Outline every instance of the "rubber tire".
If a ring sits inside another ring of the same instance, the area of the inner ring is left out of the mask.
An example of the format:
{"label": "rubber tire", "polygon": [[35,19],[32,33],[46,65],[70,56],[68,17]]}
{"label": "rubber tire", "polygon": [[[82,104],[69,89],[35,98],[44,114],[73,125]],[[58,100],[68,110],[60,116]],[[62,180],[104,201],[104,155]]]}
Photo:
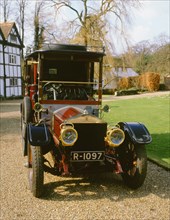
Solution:
{"label": "rubber tire", "polygon": [[122,173],[122,177],[125,184],[129,187],[133,189],[137,189],[137,188],[141,187],[145,180],[147,171],[147,157],[145,145],[136,145],[135,144],[134,149],[136,155],[137,161],[136,166],[136,170],[134,175],[129,175],[128,172],[129,171]]}
{"label": "rubber tire", "polygon": [[28,141],[27,134],[27,125],[30,121],[31,123],[32,117],[32,109],[31,102],[30,98],[26,96],[27,97],[24,97],[23,101],[20,108],[21,114],[21,125],[22,141],[23,155],[26,156],[27,156],[27,145]]}
{"label": "rubber tire", "polygon": [[22,138],[22,142],[23,156],[27,156],[27,146],[28,142],[27,133],[27,126],[23,121],[22,115],[21,117],[21,133],[22,137],[20,138]]}
{"label": "rubber tire", "polygon": [[[44,161],[42,153],[41,148],[40,146],[33,146],[29,145],[29,152],[32,154],[28,156],[28,164],[30,165],[29,168],[29,183],[30,189],[33,195],[33,196],[38,198],[42,196],[43,192],[44,176],[44,172],[43,165]],[[33,161],[30,161],[30,157],[31,159]]]}
{"label": "rubber tire", "polygon": [[23,120],[26,124],[30,122],[32,119],[32,107],[30,97],[26,96],[25,98],[24,96],[22,110]]}

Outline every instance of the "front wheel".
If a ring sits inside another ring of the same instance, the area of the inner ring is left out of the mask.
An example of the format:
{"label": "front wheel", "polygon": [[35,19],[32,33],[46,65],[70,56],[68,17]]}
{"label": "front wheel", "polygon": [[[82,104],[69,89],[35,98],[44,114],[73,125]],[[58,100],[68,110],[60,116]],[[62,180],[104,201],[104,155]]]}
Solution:
{"label": "front wheel", "polygon": [[44,176],[43,163],[43,157],[42,153],[41,148],[40,146],[33,146],[29,145],[28,150],[29,151],[28,154],[29,174],[29,181],[30,189],[34,196],[38,198],[39,197],[42,195],[43,191]]}
{"label": "front wheel", "polygon": [[26,156],[27,156],[27,146],[28,148],[27,144],[28,142],[27,133],[27,125],[30,121],[31,123],[32,117],[32,109],[31,102],[30,98],[26,96],[27,97],[24,97],[23,101],[20,107],[21,117],[21,129],[22,139],[23,155]]}
{"label": "front wheel", "polygon": [[144,145],[134,145],[133,143],[129,143],[126,157],[124,165],[124,173],[122,173],[122,177],[125,184],[129,187],[133,189],[137,189],[138,188],[143,184],[146,177],[147,169],[147,158],[146,149]]}

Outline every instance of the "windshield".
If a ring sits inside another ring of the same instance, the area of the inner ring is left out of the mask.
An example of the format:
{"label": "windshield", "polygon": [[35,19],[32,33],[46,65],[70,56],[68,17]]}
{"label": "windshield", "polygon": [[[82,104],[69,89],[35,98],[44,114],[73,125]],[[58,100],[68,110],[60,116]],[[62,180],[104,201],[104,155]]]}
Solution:
{"label": "windshield", "polygon": [[94,84],[93,80],[94,72],[94,63],[82,61],[76,62],[78,61],[70,61],[43,60],[42,62],[41,75],[43,94],[43,100],[88,100],[92,98],[93,96],[93,90]]}
{"label": "windshield", "polygon": [[43,83],[43,100],[94,100],[93,93],[93,85],[89,85],[73,84],[68,84],[52,82],[46,82],[48,83]]}

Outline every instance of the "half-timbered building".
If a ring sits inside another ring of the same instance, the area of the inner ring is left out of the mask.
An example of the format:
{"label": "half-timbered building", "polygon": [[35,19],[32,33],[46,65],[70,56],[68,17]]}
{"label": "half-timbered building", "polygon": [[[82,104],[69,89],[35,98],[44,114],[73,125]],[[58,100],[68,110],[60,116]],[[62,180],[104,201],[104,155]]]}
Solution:
{"label": "half-timbered building", "polygon": [[4,23],[0,23],[0,97],[6,98],[11,97],[17,97],[22,95],[22,83],[21,64],[21,51],[23,47],[23,45],[19,34],[16,26],[14,22],[6,22]]}

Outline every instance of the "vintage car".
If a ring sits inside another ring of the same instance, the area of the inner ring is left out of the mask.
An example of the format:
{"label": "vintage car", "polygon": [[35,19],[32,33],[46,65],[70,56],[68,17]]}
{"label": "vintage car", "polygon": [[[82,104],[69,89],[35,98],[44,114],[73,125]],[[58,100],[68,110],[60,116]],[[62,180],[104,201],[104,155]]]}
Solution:
{"label": "vintage car", "polygon": [[[44,45],[42,49],[33,52],[28,55],[25,60],[25,70],[24,74],[25,84],[25,93],[21,107],[21,122],[23,153],[27,158],[27,166],[29,170],[29,182],[31,191],[35,197],[39,197],[43,195],[44,172],[49,172],[55,175],[67,177],[82,172],[90,167],[97,169],[105,166],[103,170],[120,174],[125,184],[131,188],[135,189],[141,186],[145,180],[147,169],[147,158],[145,145],[151,143],[151,137],[147,129],[142,123],[134,122],[118,122],[115,126],[110,126],[102,119],[102,115],[110,109],[107,105],[102,108],[102,82],[103,58],[105,54],[103,48],[91,47],[87,47],[80,45],[66,45],[59,44],[55,45]],[[47,154],[52,154],[52,164],[46,157]]]}

